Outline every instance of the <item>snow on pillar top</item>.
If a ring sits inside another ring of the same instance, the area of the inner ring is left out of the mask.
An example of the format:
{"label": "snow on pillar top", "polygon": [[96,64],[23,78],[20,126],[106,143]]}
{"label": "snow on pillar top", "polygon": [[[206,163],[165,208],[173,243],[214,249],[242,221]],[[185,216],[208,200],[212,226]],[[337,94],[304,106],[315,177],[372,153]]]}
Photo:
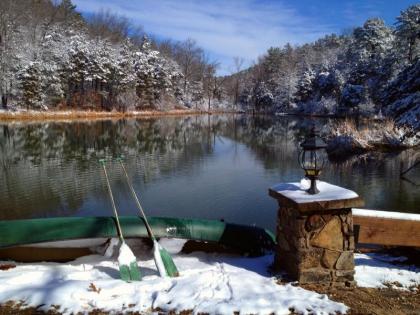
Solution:
{"label": "snow on pillar top", "polygon": [[353,191],[321,181],[317,181],[317,186],[320,192],[314,195],[308,194],[306,191],[307,188],[302,182],[280,183],[274,186],[269,189],[269,195],[278,200],[281,205],[292,207],[302,213],[314,211],[323,211],[364,206],[364,201],[360,198],[358,194]]}

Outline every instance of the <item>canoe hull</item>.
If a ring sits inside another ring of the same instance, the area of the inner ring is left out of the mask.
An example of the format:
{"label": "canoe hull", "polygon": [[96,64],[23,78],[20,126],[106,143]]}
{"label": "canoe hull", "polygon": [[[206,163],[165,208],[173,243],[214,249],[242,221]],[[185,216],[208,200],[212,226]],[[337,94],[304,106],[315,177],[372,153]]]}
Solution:
{"label": "canoe hull", "polygon": [[[83,255],[79,254],[89,254],[89,248],[106,243],[108,239],[118,237],[114,218],[110,217],[67,217],[63,218],[56,218],[21,220],[0,221],[0,260],[15,258],[20,261],[27,261],[33,257],[37,260],[54,261],[61,261],[70,260]],[[157,238],[175,238],[207,242],[213,242],[251,256],[258,256],[272,250],[275,242],[273,236],[270,232],[258,227],[233,224],[212,220],[180,219],[176,218],[150,217],[149,222]],[[148,234],[142,218],[134,216],[120,217],[120,221],[125,238],[147,238]]]}

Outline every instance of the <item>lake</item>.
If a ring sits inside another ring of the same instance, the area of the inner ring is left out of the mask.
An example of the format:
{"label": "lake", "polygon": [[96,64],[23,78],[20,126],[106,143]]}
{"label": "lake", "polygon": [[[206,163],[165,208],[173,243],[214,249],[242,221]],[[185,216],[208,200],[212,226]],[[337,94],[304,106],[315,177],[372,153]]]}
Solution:
{"label": "lake", "polygon": [[[299,181],[304,175],[298,163],[298,146],[306,130],[312,124],[313,120],[294,117],[280,117],[225,115],[199,115],[192,116],[83,122],[0,123],[0,220],[11,219],[63,216],[108,216],[113,215],[102,169],[98,162],[99,158],[108,158],[108,172],[120,214],[133,215],[137,213],[119,164],[111,159],[124,154],[127,168],[146,211],[149,215],[214,219],[223,219],[229,222],[252,224],[272,229],[275,225],[277,204],[268,194],[268,187],[280,182]],[[406,151],[401,153],[368,155],[361,158],[353,158],[341,163],[328,163],[321,179],[354,190],[366,200],[366,208],[420,213],[420,172],[418,167],[407,174],[410,181],[404,181],[399,178],[400,164],[407,165],[412,159],[414,151]],[[322,128],[326,128],[335,121],[325,119],[314,120]]]}

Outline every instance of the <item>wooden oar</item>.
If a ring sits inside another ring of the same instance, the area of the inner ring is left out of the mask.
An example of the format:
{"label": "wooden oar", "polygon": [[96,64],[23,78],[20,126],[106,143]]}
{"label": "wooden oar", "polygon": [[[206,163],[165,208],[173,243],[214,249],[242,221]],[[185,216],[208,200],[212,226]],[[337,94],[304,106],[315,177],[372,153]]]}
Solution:
{"label": "wooden oar", "polygon": [[115,217],[117,227],[117,231],[121,244],[119,251],[118,259],[120,275],[121,279],[128,282],[133,281],[141,281],[141,274],[138,266],[137,261],[135,256],[124,240],[118,215],[113,196],[107,173],[104,159],[102,159],[98,162],[100,162],[103,167],[104,172],[107,184],[108,190],[112,205]]}
{"label": "wooden oar", "polygon": [[136,202],[138,208],[144,220],[148,234],[151,239],[153,243],[153,250],[155,263],[161,277],[169,276],[170,277],[175,277],[179,276],[178,270],[173,260],[168,251],[159,244],[154,236],[153,232],[148,222],[147,218],[134,189],[131,181],[129,177],[122,161],[122,157],[117,159],[119,161],[125,175],[129,187],[133,197]]}

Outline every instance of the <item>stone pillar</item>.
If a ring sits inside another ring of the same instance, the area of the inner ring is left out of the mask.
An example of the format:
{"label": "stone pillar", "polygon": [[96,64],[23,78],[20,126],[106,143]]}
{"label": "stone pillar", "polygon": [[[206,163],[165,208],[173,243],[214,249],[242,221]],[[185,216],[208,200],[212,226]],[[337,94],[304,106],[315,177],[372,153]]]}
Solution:
{"label": "stone pillar", "polygon": [[354,286],[354,241],[352,213],[351,208],[363,206],[364,202],[355,192],[323,182],[318,182],[317,186],[321,193],[314,195],[310,195],[302,188],[300,183],[285,183],[279,184],[269,189],[269,194],[279,202],[276,236],[277,242],[274,265],[276,270],[285,270],[293,280],[297,280],[300,284],[311,283],[319,283],[336,286]]}

